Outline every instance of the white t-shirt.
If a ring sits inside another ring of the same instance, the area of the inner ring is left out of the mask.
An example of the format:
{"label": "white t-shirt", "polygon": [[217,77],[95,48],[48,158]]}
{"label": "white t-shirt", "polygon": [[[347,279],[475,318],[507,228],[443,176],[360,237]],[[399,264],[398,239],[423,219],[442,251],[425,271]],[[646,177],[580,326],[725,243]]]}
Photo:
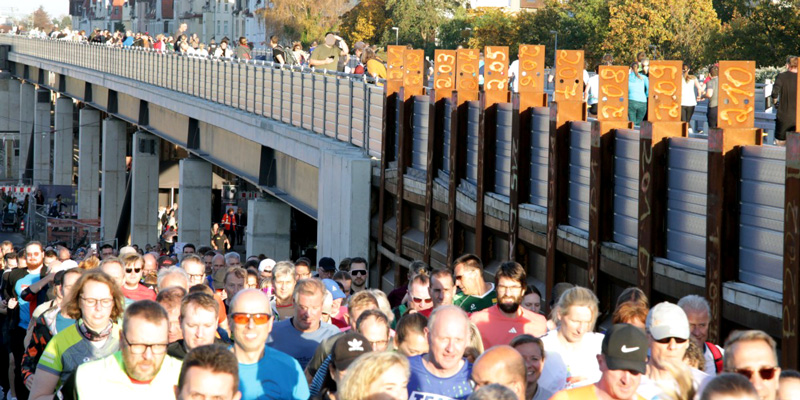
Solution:
{"label": "white t-shirt", "polygon": [[531,400],[549,400],[555,393],[548,390],[540,385],[539,385],[536,392],[535,393]]}
{"label": "white t-shirt", "polygon": [[597,104],[599,97],[599,74],[595,74],[589,78],[588,83],[588,89],[589,93],[587,103],[589,105]]}
{"label": "white t-shirt", "polygon": [[[601,353],[602,342],[604,337],[602,333],[590,332],[585,334],[581,342],[574,351],[566,349],[559,339],[557,330],[553,330],[541,338],[544,346],[546,356],[543,370],[538,382],[540,386],[555,393],[563,389],[588,385],[597,382],[601,375],[596,356]],[[567,382],[570,377],[582,377],[587,378],[575,384],[568,385]]]}
{"label": "white t-shirt", "polygon": [[[704,353],[705,365],[704,372],[710,376],[713,377],[717,375],[715,361],[714,363],[714,358],[713,354],[708,347],[704,345]],[[720,352],[724,357],[724,349],[719,346],[715,345]]]}

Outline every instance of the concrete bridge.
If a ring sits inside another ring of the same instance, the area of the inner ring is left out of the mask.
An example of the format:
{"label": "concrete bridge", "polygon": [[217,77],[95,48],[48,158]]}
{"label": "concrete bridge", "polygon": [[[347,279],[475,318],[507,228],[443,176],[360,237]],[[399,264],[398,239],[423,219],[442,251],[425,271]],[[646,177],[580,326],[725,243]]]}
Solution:
{"label": "concrete bridge", "polygon": [[[192,199],[209,191],[209,173],[197,184],[193,172],[214,165],[240,176],[272,197],[249,204],[252,213],[267,215],[251,229],[260,252],[281,250],[270,246],[287,233],[277,222],[290,206],[318,220],[319,255],[339,257],[361,254],[369,248],[373,285],[388,288],[404,283],[408,262],[419,258],[436,267],[447,267],[457,255],[472,251],[483,259],[490,278],[501,261],[516,260],[527,268],[531,282],[548,297],[555,282],[567,281],[593,288],[607,309],[624,287],[635,285],[647,292],[652,304],[694,293],[708,297],[712,308],[711,339],[720,341],[734,328],[759,328],[780,339],[783,366],[798,367],[798,306],[800,226],[795,217],[800,188],[800,135],[790,134],[787,148],[767,146],[772,116],[745,104],[758,104],[751,63],[721,64],[721,86],[740,88],[720,98],[720,127],[705,137],[689,137],[686,124],[679,121],[680,97],[668,89],[680,85],[680,62],[652,61],[650,119],[637,130],[627,122],[627,80],[627,66],[602,68],[600,86],[612,93],[601,98],[599,120],[587,119],[581,80],[569,74],[571,64],[583,65],[582,52],[561,50],[557,58],[555,86],[550,96],[544,91],[543,47],[520,45],[521,84],[519,95],[507,92],[508,48],[486,47],[485,90],[477,90],[477,50],[436,51],[432,88],[422,87],[422,51],[390,46],[386,87],[321,74],[277,69],[253,63],[235,63],[0,36],[0,45],[11,45],[5,59],[13,76],[7,94],[20,100],[19,120],[23,141],[28,132],[49,132],[37,119],[53,91],[82,104],[80,137],[91,137],[92,123],[104,115],[104,147],[122,140],[125,124],[135,127],[132,170],[133,192],[149,193],[156,187],[150,178],[157,152],[145,141],[157,138],[192,155],[181,161],[181,207],[204,207]],[[44,179],[46,150],[33,135],[34,181]],[[208,217],[179,222],[179,227],[206,234]],[[98,170],[79,172],[79,193],[95,193],[99,185],[83,186]],[[153,227],[137,228],[139,215],[147,215],[134,199],[132,236]],[[53,163],[59,165],[59,104],[57,100]],[[103,177],[124,168],[102,163]],[[101,153],[105,154],[124,154],[120,144]],[[102,202],[114,186],[103,181]]]}
{"label": "concrete bridge", "polygon": [[[382,89],[372,84],[332,76],[277,69],[263,63],[202,60],[169,54],[118,49],[68,42],[0,36],[4,64],[0,68],[11,73],[0,84],[2,130],[19,134],[19,157],[15,159],[17,171],[7,177],[35,184],[72,185],[73,107],[79,107],[78,218],[101,218],[107,236],[116,232],[122,209],[126,186],[126,155],[131,157],[130,239],[133,244],[156,243],[159,178],[159,160],[164,161],[173,147],[189,154],[180,160],[179,237],[182,242],[209,243],[211,216],[212,166],[244,180],[265,194],[249,202],[248,253],[267,253],[278,258],[289,258],[290,207],[317,221],[317,226],[297,227],[316,231],[317,252],[334,258],[363,255],[368,247],[371,156],[378,156],[381,125]],[[56,117],[51,127],[51,107]],[[32,169],[25,161],[33,159]]]}

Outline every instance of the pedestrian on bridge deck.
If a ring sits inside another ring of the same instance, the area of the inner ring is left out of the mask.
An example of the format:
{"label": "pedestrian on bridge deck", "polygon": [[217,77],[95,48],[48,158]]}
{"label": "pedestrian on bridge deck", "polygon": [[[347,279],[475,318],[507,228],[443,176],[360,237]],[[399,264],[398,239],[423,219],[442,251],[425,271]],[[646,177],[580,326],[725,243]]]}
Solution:
{"label": "pedestrian on bridge deck", "polygon": [[789,56],[786,65],[787,70],[779,74],[776,79],[773,88],[771,96],[772,100],[777,102],[777,112],[775,126],[775,134],[776,144],[782,144],[786,139],[786,132],[796,131],[797,94],[798,64],[798,57],[794,56]]}

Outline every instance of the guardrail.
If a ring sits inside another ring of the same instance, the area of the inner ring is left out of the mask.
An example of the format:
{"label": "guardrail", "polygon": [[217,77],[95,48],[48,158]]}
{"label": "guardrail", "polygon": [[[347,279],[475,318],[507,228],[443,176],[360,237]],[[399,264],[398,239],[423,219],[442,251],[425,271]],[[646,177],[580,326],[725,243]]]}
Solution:
{"label": "guardrail", "polygon": [[119,48],[87,43],[28,38],[10,35],[0,35],[0,44],[11,45],[11,52],[121,77],[146,84],[157,86],[230,107],[237,110],[256,114],[347,142],[364,149],[370,156],[379,157],[383,112],[383,88],[375,80],[363,75],[346,74],[298,66],[285,66],[266,61],[208,58],[140,48]]}

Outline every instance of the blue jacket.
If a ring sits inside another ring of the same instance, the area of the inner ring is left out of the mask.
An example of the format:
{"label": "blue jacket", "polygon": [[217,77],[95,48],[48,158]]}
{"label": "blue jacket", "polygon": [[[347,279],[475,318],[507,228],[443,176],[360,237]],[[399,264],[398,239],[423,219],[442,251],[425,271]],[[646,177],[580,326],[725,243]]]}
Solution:
{"label": "blue jacket", "polygon": [[639,78],[632,72],[630,72],[629,77],[629,101],[647,102],[649,87],[649,80],[647,76],[643,74],[639,74]]}

